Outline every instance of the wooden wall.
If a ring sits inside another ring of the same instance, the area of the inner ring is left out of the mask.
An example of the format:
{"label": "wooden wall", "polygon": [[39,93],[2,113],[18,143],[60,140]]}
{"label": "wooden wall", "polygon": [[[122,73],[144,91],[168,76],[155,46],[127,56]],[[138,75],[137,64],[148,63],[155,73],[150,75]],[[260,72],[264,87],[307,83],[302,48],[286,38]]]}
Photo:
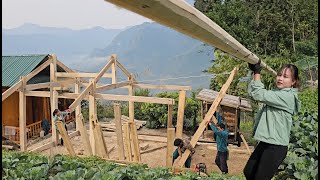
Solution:
{"label": "wooden wall", "polygon": [[[19,125],[19,120],[18,122],[19,116],[19,94],[18,92],[14,92],[14,93],[2,102],[2,125],[5,126],[14,126],[18,127]],[[7,89],[2,88],[2,92],[3,92]]]}

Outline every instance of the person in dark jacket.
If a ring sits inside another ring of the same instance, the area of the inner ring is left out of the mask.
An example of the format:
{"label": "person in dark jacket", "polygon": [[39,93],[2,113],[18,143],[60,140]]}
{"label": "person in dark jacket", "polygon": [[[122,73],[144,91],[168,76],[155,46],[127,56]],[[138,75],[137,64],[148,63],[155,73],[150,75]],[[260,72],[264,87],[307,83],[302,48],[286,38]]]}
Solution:
{"label": "person in dark jacket", "polygon": [[173,162],[171,163],[174,163],[175,159],[176,159],[184,153],[186,149],[189,149],[191,152],[185,163],[185,167],[188,168],[192,167],[191,166],[191,158],[192,156],[195,152],[195,150],[190,143],[190,140],[188,139],[184,139],[176,138],[174,142],[174,146],[177,146],[177,149],[174,151],[173,156]]}
{"label": "person in dark jacket", "polygon": [[222,172],[224,174],[228,173],[227,158],[228,160],[228,147],[227,149],[228,141],[228,134],[229,134],[227,129],[223,123],[218,123],[218,125],[214,125],[214,123],[210,122],[209,124],[211,128],[216,136],[217,148],[217,153],[215,161],[216,164]]}
{"label": "person in dark jacket", "polygon": [[43,119],[41,123],[41,126],[44,131],[44,134],[45,136],[49,134],[50,128],[51,128],[49,123],[47,119]]}
{"label": "person in dark jacket", "polygon": [[248,89],[248,94],[255,100],[265,104],[256,115],[253,133],[253,137],[259,142],[253,153],[251,155],[244,169],[244,175],[249,180],[270,180],[276,173],[280,165],[285,158],[287,153],[290,136],[290,132],[293,120],[292,116],[298,113],[301,105],[297,92],[298,91],[299,83],[298,70],[296,66],[291,64],[287,64],[283,65],[277,74],[276,79],[276,89],[270,90],[266,90],[261,80],[260,70],[261,71],[260,61],[256,64],[249,64],[249,68],[254,72],[253,79],[250,83]]}

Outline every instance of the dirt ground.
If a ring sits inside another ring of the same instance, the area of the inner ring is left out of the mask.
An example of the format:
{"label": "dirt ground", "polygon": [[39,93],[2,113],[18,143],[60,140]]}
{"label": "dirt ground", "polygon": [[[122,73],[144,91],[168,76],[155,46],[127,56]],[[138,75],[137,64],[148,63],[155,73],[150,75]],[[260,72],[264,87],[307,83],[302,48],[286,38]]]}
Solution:
{"label": "dirt ground", "polygon": [[[198,163],[205,163],[207,167],[207,173],[216,172],[220,172],[219,168],[215,165],[214,161],[217,153],[217,148],[215,143],[198,143],[195,148],[196,152],[192,157],[192,166]],[[236,175],[241,174],[244,167],[249,157],[246,151],[244,144],[239,147],[233,145],[229,145],[229,150],[230,150],[228,163],[229,173],[231,175]],[[166,147],[147,153],[141,154],[141,158],[142,162],[148,165],[148,167],[164,167],[166,164]],[[110,153],[109,156],[110,159],[118,159],[117,149],[116,144],[116,134],[113,132],[104,132],[105,139],[107,146],[108,150],[113,149]],[[148,129],[144,127],[137,131],[139,135],[149,135],[152,137],[159,137],[166,138],[166,129]],[[81,140],[81,136],[76,136],[70,139],[75,151],[78,156],[82,156],[85,154],[83,146]],[[46,155],[63,154],[68,154],[66,147],[62,146],[57,146],[43,151],[40,153]],[[164,142],[158,142],[147,140],[139,140],[140,147],[149,144],[149,146],[146,150],[161,146],[167,144]],[[30,150],[40,146],[46,143],[50,142],[51,138],[47,138],[29,146],[27,150]],[[204,136],[208,138],[212,137],[212,132],[207,134]],[[69,131],[70,134],[75,129]],[[187,135],[183,134],[183,137],[187,137]]]}

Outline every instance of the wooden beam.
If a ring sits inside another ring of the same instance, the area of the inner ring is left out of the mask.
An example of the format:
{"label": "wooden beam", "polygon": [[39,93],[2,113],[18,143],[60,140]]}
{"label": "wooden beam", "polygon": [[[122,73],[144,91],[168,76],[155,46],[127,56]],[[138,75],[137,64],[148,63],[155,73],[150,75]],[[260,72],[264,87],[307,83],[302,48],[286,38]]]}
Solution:
{"label": "wooden beam", "polygon": [[126,157],[127,162],[128,161],[132,161],[132,152],[131,145],[130,130],[128,122],[123,124],[124,135],[125,147],[124,145]]}
{"label": "wooden beam", "polygon": [[133,148],[134,156],[134,161],[139,162],[141,162],[140,148],[138,138],[135,122],[133,121],[129,121],[130,135],[132,139]]}
{"label": "wooden beam", "polygon": [[72,145],[69,137],[66,130],[65,129],[64,125],[63,125],[62,121],[56,121],[56,124],[60,134],[62,137],[64,144],[68,151],[71,156],[76,156],[74,149]]}
{"label": "wooden beam", "polygon": [[172,128],[172,119],[173,105],[168,105],[168,117],[167,124],[167,128]]}
{"label": "wooden beam", "polygon": [[26,83],[32,78],[48,66],[50,65],[51,62],[52,64],[52,59],[49,55],[49,59],[42,64],[36,68],[31,72],[27,75],[25,77],[26,79]]}
{"label": "wooden beam", "polygon": [[3,101],[12,94],[16,91],[20,89],[21,88],[23,83],[22,82],[20,79],[19,81],[12,86],[4,92],[2,94],[2,101]]}
{"label": "wooden beam", "polygon": [[88,155],[92,155],[93,153],[92,154],[92,149],[90,143],[88,134],[86,129],[83,123],[83,117],[82,113],[81,113],[77,115],[79,120],[78,120],[76,125],[79,130],[81,137],[82,142],[86,153]]}
{"label": "wooden beam", "polygon": [[114,61],[114,57],[112,54],[110,58],[109,57],[109,62],[104,66],[102,70],[100,70],[100,71],[94,79],[94,82],[97,83],[103,75],[112,64]]}
{"label": "wooden beam", "polygon": [[40,152],[44,150],[48,149],[54,146],[54,143],[53,142],[49,142],[45,144],[35,148],[31,150],[28,151],[30,152]]}
{"label": "wooden beam", "polygon": [[116,64],[117,58],[116,60],[116,56],[114,53],[113,58],[114,56],[114,62],[113,62],[111,67],[112,69],[112,74],[111,72],[112,78],[112,84],[113,84],[117,83],[116,74],[117,74],[116,71]]}
{"label": "wooden beam", "polygon": [[174,147],[173,147],[175,135],[175,129],[173,128],[167,128],[167,148],[166,165],[168,167],[172,167],[173,155],[173,151]]}
{"label": "wooden beam", "polygon": [[177,138],[182,138],[183,129],[184,113],[186,97],[186,91],[181,90],[180,92],[179,90],[179,95],[178,108],[177,121],[176,134]]}
{"label": "wooden beam", "polygon": [[242,133],[239,132],[241,138],[244,143],[247,150],[247,152],[250,156],[251,154],[251,150],[250,150],[246,140],[245,139]]}
{"label": "wooden beam", "polygon": [[[57,72],[56,75],[58,77],[62,77],[66,78],[66,77],[70,78],[85,77],[90,78],[94,78],[99,74],[97,73],[71,73],[61,72]],[[101,77],[110,78],[112,78],[112,74],[108,73],[104,73]]]}
{"label": "wooden beam", "polygon": [[108,100],[119,101],[124,101],[141,102],[153,103],[160,104],[168,104],[173,105],[174,103],[174,99],[168,98],[164,98],[150,97],[136,96],[118,95],[104,94],[100,94],[96,93],[95,96],[96,98]]}
{"label": "wooden beam", "polygon": [[60,87],[60,84],[56,82],[50,82],[46,83],[42,83],[34,84],[30,84],[25,86],[25,89],[31,91],[29,90],[40,89],[45,88],[56,87]]}
{"label": "wooden beam", "polygon": [[129,81],[124,81],[126,82],[121,82],[114,84],[109,84],[101,86],[96,88],[96,91],[97,93],[109,90],[118,88],[130,85],[132,83]]}
{"label": "wooden beam", "polygon": [[[26,100],[25,91],[23,87],[21,91],[19,91],[19,119],[20,141],[20,150],[22,151],[26,151],[27,149],[27,140],[26,123]],[[25,77],[21,77],[22,85],[24,87],[26,83]]]}
{"label": "wooden beam", "polygon": [[[253,53],[245,47],[218,25],[205,15],[194,7],[193,7],[185,1],[179,0],[168,0],[164,1],[154,0],[106,0],[106,1],[141,15],[168,27],[172,28],[193,38],[197,39],[215,47],[236,57],[247,62],[256,64],[260,59]],[[269,71],[275,75],[276,73],[273,69],[268,66],[263,62],[261,62],[262,67],[264,67]]]}
{"label": "wooden beam", "polygon": [[108,158],[109,160],[109,157],[107,152],[106,143],[105,145],[103,134],[102,136],[101,125],[98,123],[96,123],[94,128],[93,130],[94,134],[94,138],[96,142],[95,145],[96,143],[96,154],[99,155],[104,158]]}
{"label": "wooden beam", "polygon": [[[134,119],[134,101],[129,101],[129,121],[132,121],[133,123]],[[134,94],[134,90],[132,84],[132,82],[128,88],[128,94],[129,96],[133,96]],[[129,81],[133,82],[133,74],[130,74],[129,78],[128,79]]]}
{"label": "wooden beam", "polygon": [[[57,145],[59,141],[58,140],[59,138],[55,124],[53,113],[54,110],[57,109],[58,109],[58,92],[53,88],[55,87],[50,87],[50,95],[51,115],[52,133],[52,142],[56,145]],[[50,82],[56,82],[57,79],[56,78],[55,74],[57,71],[57,59],[56,55],[53,54],[49,56],[49,59],[51,59],[50,68]]]}
{"label": "wooden beam", "polygon": [[[97,114],[96,103],[95,97],[94,98],[93,93],[89,95],[89,137],[93,155],[97,155],[95,142],[96,140],[94,135],[94,131],[95,125],[97,123],[97,119],[96,114]],[[91,84],[94,88],[94,82],[95,81],[91,80],[92,84]]]}
{"label": "wooden beam", "polygon": [[[78,102],[80,103],[76,106],[75,110],[76,126],[76,130],[80,130],[78,124],[82,123],[84,123],[79,121],[82,121],[83,117],[81,111],[81,102]],[[74,86],[74,92],[76,93],[80,93],[80,88],[79,83],[75,83]],[[88,150],[87,153],[90,153]],[[75,79],[78,80],[78,78]],[[82,116],[82,120],[81,118]],[[83,143],[85,143],[84,141]]]}
{"label": "wooden beam", "polygon": [[69,108],[72,112],[80,103],[84,98],[84,97],[88,95],[91,90],[92,92],[93,86],[94,88],[92,81],[86,88],[78,97],[69,107]]}
{"label": "wooden beam", "polygon": [[101,158],[107,161],[118,163],[123,164],[137,164],[141,165],[144,163],[139,162],[135,162],[131,161],[121,160],[109,159]]}
{"label": "wooden beam", "polygon": [[140,154],[142,154],[152,152],[163,148],[167,147],[167,144],[163,145],[160,145],[160,146],[147,150],[143,151],[142,150]]}
{"label": "wooden beam", "polygon": [[117,66],[124,72],[127,77],[130,77],[131,75],[131,74],[119,61],[115,61]]}
{"label": "wooden beam", "polygon": [[124,160],[125,158],[124,150],[123,137],[122,127],[121,118],[121,113],[120,104],[116,103],[114,105],[114,111],[115,123],[116,129],[117,143],[118,155],[120,160]]}
{"label": "wooden beam", "polygon": [[[210,108],[205,116],[204,120],[201,122],[197,130],[193,136],[190,142],[190,143],[194,148],[201,135],[213,116],[213,115],[221,101],[225,95],[228,89],[238,70],[238,69],[239,68],[235,67],[229,76],[229,77],[226,82],[222,87],[218,95],[212,104]],[[190,150],[186,150],[183,154],[178,163],[178,167],[182,167],[190,154]],[[214,117],[215,123],[217,123],[215,118]]]}
{"label": "wooden beam", "polygon": [[190,87],[192,86],[185,86],[169,85],[160,85],[146,84],[142,84],[134,83],[133,86],[135,88],[148,89],[152,89],[169,90],[178,90],[185,91],[193,89]]}

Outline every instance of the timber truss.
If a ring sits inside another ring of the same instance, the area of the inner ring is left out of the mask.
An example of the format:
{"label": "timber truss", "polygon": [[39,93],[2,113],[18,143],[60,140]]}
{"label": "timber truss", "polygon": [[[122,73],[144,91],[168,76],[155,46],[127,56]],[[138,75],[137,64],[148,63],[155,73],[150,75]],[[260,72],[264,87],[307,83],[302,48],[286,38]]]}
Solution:
{"label": "timber truss", "polygon": [[[166,167],[172,167],[172,161],[173,143],[175,138],[182,138],[183,125],[186,91],[191,90],[190,86],[163,85],[143,84],[138,82],[134,77],[117,59],[114,53],[108,59],[107,64],[97,73],[78,73],[68,68],[58,61],[56,55],[49,55],[48,61],[46,61],[27,75],[20,78],[18,82],[3,93],[2,94],[2,102],[13,93],[19,90],[19,115],[20,145],[21,151],[27,151],[26,115],[26,96],[43,97],[50,97],[51,111],[58,109],[58,98],[74,99],[73,103],[68,107],[72,112],[75,111],[76,117],[76,131],[72,133],[68,134],[64,128],[62,122],[57,121],[57,127],[65,143],[65,146],[71,156],[76,156],[75,152],[69,138],[79,135],[84,146],[86,155],[97,155],[107,160],[125,164],[136,163],[141,163],[141,156],[137,132],[134,117],[134,102],[142,102],[168,105],[167,140],[167,144]],[[98,121],[97,116],[96,99],[101,99],[115,101],[122,101],[129,102],[129,119],[126,123],[121,123],[122,117],[119,103],[114,103],[114,111],[117,141],[118,159],[114,160],[109,158],[109,152],[102,132],[101,125]],[[239,68],[235,67],[226,82],[222,87],[218,95],[191,140],[191,145],[194,147],[211,119],[217,122],[213,115],[227,91]],[[134,88],[147,89],[151,89],[172,90],[179,91],[177,122],[176,128],[173,128],[172,121],[172,112],[175,101],[171,98],[146,97],[140,96],[134,96]],[[50,82],[26,85],[29,80],[48,66],[50,66]],[[28,151],[41,151],[56,146],[59,138],[53,117],[51,112],[52,130],[52,141],[41,146]],[[83,122],[80,103],[85,99],[89,101],[89,136]],[[123,95],[103,94],[103,92],[117,88],[128,88],[128,95]],[[180,170],[189,155],[190,151],[186,150],[181,157],[175,170]],[[127,77],[127,81],[117,82],[117,66]],[[112,79],[112,84],[101,84],[97,82],[103,77]],[[57,92],[71,86],[75,87],[73,93]],[[67,70],[67,72],[57,72],[57,64]],[[37,89],[50,89],[50,91],[37,91]],[[105,72],[111,67],[111,74]],[[84,80],[84,78],[91,78],[89,82]],[[80,91],[80,87],[84,87],[83,92]]]}

